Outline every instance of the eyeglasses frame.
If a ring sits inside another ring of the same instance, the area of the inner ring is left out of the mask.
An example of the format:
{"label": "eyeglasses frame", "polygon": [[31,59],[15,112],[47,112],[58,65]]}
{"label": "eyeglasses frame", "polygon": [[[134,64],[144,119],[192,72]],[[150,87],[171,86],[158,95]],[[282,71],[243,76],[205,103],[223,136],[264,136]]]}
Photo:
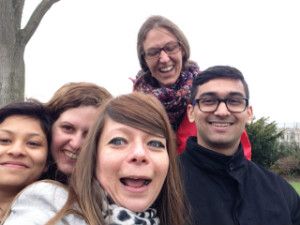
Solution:
{"label": "eyeglasses frame", "polygon": [[[179,48],[179,51],[181,50],[182,42],[178,41],[177,42],[173,41],[172,42],[168,42],[167,44],[160,48],[155,48],[159,50],[159,52],[158,56],[153,57],[149,58],[146,57],[146,52],[144,51],[142,52],[142,56],[146,59],[150,60],[151,59],[159,58],[159,56],[162,50],[168,55],[169,55],[165,49],[166,45],[170,43],[177,43]],[[179,52],[177,51],[173,53],[170,54],[172,54]]]}
{"label": "eyeglasses frame", "polygon": [[221,102],[223,102],[226,106],[227,110],[232,113],[241,113],[245,111],[249,105],[249,100],[248,98],[240,97],[238,98],[241,99],[242,99],[246,101],[246,102],[244,110],[236,112],[229,109],[227,103],[228,100],[233,98],[215,98],[218,102],[217,106],[216,106],[215,110],[211,111],[205,111],[201,110],[199,102],[201,99],[205,99],[200,97],[200,98],[193,100],[191,104],[194,106],[196,104],[197,104],[200,111],[206,113],[213,113],[218,110],[218,108]]}

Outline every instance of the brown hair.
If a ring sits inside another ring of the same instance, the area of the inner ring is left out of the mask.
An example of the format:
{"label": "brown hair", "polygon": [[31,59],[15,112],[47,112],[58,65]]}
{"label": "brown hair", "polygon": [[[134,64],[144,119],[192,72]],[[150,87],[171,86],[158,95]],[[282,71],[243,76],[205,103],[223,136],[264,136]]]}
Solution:
{"label": "brown hair", "polygon": [[72,82],[64,85],[57,90],[53,96],[45,105],[52,111],[54,120],[57,120],[61,113],[67,110],[72,108],[76,108],[83,105],[89,106],[91,105],[97,107],[101,105],[105,100],[111,98],[112,96],[106,89],[95,84],[86,82]]}
{"label": "brown hair", "polygon": [[[83,82],[72,82],[66,84],[61,87],[55,92],[53,96],[45,105],[50,110],[54,123],[62,113],[70,109],[75,108],[82,106],[94,106],[97,108],[113,96],[104,88],[97,85],[93,83]],[[56,180],[66,184],[68,180],[67,176],[58,170],[56,164],[50,154],[50,160],[48,172],[46,173],[44,178]]]}
{"label": "brown hair", "polygon": [[111,100],[100,107],[99,114],[92,128],[89,133],[84,146],[80,154],[73,173],[69,186],[69,198],[63,209],[53,218],[47,224],[52,224],[59,221],[63,216],[71,212],[70,209],[76,201],[80,207],[81,212],[87,223],[91,225],[99,225],[104,224],[104,219],[102,215],[103,203],[106,199],[103,188],[100,185],[95,174],[98,144],[106,119],[110,118],[115,121],[135,128],[151,134],[160,135],[166,138],[169,161],[169,169],[161,191],[154,205],[158,212],[161,224],[181,225],[185,223],[186,216],[183,197],[183,191],[179,176],[179,173],[176,160],[176,150],[174,133],[171,126],[167,115],[161,103],[154,97],[140,93],[135,92],[129,94],[120,96]]}
{"label": "brown hair", "polygon": [[179,28],[178,26],[168,19],[162,16],[152,16],[147,19],[139,30],[137,42],[137,52],[140,65],[143,71],[148,71],[149,69],[142,53],[143,53],[144,49],[143,48],[143,44],[149,31],[155,28],[157,28],[161,27],[166,29],[174,35],[178,40],[181,44],[181,48],[183,49],[183,56],[182,63],[183,63],[182,67],[183,69],[187,69],[189,57],[190,57],[190,47],[187,39],[183,33]]}

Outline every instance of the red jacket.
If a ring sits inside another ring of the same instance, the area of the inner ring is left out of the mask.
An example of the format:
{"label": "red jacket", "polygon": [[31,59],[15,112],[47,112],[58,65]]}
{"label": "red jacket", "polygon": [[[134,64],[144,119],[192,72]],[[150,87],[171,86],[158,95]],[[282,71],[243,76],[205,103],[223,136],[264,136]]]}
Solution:
{"label": "red jacket", "polygon": [[[187,113],[185,113],[184,117],[176,133],[177,143],[177,152],[178,154],[182,153],[185,149],[186,145],[186,140],[191,136],[197,136],[197,131],[195,123],[190,123],[187,116]],[[251,160],[251,145],[247,134],[245,130],[244,130],[241,136],[241,141],[244,151],[245,157],[249,160]]]}

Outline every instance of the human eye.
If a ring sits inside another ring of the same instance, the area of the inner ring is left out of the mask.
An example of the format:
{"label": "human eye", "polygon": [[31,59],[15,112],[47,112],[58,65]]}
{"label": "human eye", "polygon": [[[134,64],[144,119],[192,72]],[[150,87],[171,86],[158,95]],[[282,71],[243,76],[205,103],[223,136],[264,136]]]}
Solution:
{"label": "human eye", "polygon": [[83,138],[86,138],[88,134],[88,130],[87,130],[83,132],[82,135]]}
{"label": "human eye", "polygon": [[29,141],[27,142],[28,146],[29,146],[33,148],[36,148],[42,146],[42,143],[37,141]]}
{"label": "human eye", "polygon": [[148,145],[155,148],[163,148],[164,150],[165,146],[161,141],[157,140],[152,140],[150,141],[149,141]]}
{"label": "human eye", "polygon": [[127,143],[126,139],[119,137],[114,137],[116,138],[112,138],[109,142],[109,144],[117,146],[120,146]]}
{"label": "human eye", "polygon": [[204,98],[200,99],[200,104],[205,105],[213,105],[217,104],[218,100],[215,98]]}
{"label": "human eye", "polygon": [[245,100],[241,98],[230,98],[228,99],[227,100],[227,104],[234,105],[239,105],[244,104],[244,102]]}
{"label": "human eye", "polygon": [[5,145],[10,144],[12,141],[10,139],[6,138],[1,138],[0,136],[0,144]]}
{"label": "human eye", "polygon": [[164,50],[170,53],[174,52],[177,48],[178,44],[176,42],[172,42],[167,44],[166,44],[164,48]]}
{"label": "human eye", "polygon": [[74,130],[72,126],[70,125],[62,125],[61,128],[64,132],[69,133],[70,133]]}
{"label": "human eye", "polygon": [[159,51],[159,49],[155,48],[151,48],[149,49],[145,52],[145,56],[148,57],[156,57],[154,56],[158,55]]}
{"label": "human eye", "polygon": [[46,139],[40,136],[31,136],[33,137],[29,137],[26,142],[27,146],[29,146],[31,148],[38,148],[45,145],[47,143]]}

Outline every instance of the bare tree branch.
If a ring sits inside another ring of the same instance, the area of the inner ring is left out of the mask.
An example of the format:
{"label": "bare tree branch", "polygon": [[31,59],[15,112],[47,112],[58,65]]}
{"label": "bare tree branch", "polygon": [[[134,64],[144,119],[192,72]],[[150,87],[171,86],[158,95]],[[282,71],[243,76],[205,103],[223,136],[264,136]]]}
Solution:
{"label": "bare tree branch", "polygon": [[14,101],[19,101],[24,100],[25,76],[24,52],[26,45],[36,30],[43,17],[53,4],[60,0],[40,0],[40,4],[36,8],[32,14],[24,29],[21,29],[22,16],[25,3],[25,0],[0,0],[0,107]]}
{"label": "bare tree branch", "polygon": [[52,5],[61,0],[42,0],[42,1],[37,7],[34,11],[26,25],[24,29],[22,30],[20,30],[22,39],[21,40],[23,45],[26,45],[36,30],[46,12],[50,9]]}
{"label": "bare tree branch", "polygon": [[19,30],[21,26],[21,21],[23,12],[24,2],[26,0],[13,0],[12,2],[14,10],[15,25],[15,29]]}

